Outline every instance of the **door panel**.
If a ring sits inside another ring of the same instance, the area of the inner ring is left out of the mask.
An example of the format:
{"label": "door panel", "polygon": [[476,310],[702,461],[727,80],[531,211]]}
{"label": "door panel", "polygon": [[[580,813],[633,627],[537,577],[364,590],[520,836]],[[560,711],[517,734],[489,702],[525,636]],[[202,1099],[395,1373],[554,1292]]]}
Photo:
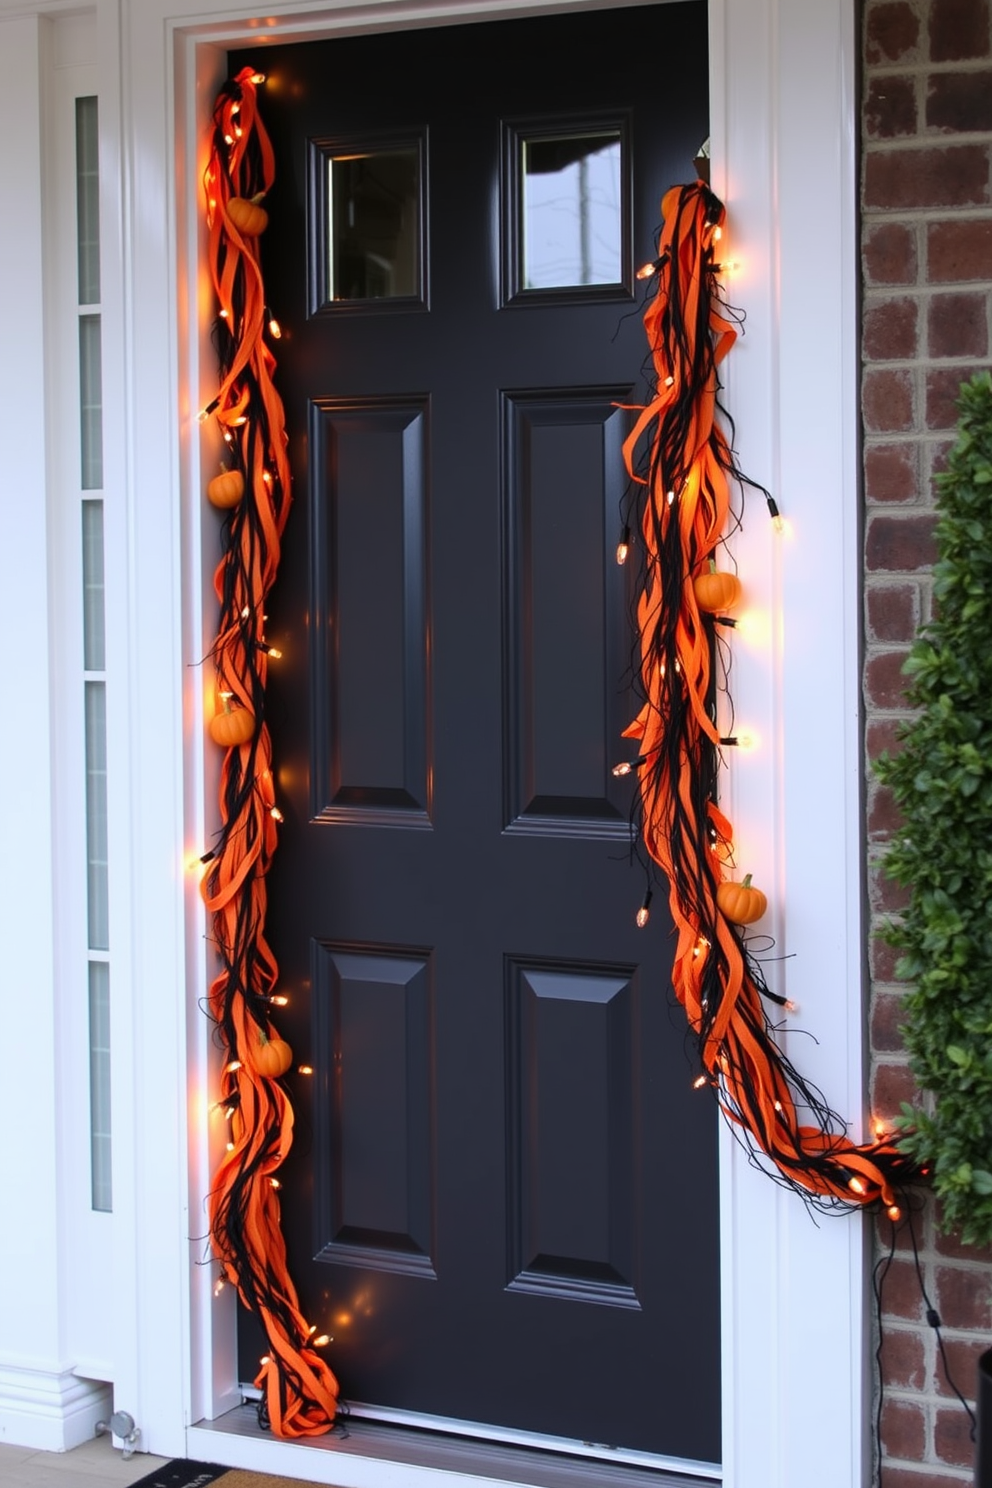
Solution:
{"label": "door panel", "polygon": [[[296,494],[268,628],[285,657],[271,672],[267,705],[284,826],[271,882],[270,932],[290,1004],[280,1022],[313,1079],[293,1078],[299,1126],[284,1180],[284,1217],[292,1270],[311,1320],[332,1336],[331,1361],[351,1402],[709,1461],[720,1459],[716,1129],[713,1102],[693,1091],[680,1014],[670,1008],[671,927],[661,907],[643,932],[633,924],[645,881],[629,864],[630,785],[610,773],[637,704],[629,685],[633,576],[613,561],[625,480],[619,454],[646,351],[633,286],[632,242],[648,254],[664,189],[687,176],[706,127],[705,5],[693,3],[357,38],[237,54],[269,75],[262,102],[279,165],[263,247],[268,296],[284,327],[278,375],[286,406]],[[623,140],[619,281],[529,290],[513,268],[520,141],[536,141],[527,169],[560,182],[580,275],[598,273],[584,203],[599,181],[586,137],[603,138],[607,120]],[[412,222],[409,141],[416,143],[424,192]],[[320,220],[347,225],[337,270]],[[335,284],[371,297],[334,302]],[[346,175],[326,162],[351,154]],[[249,1332],[242,1367],[254,1373]]]}

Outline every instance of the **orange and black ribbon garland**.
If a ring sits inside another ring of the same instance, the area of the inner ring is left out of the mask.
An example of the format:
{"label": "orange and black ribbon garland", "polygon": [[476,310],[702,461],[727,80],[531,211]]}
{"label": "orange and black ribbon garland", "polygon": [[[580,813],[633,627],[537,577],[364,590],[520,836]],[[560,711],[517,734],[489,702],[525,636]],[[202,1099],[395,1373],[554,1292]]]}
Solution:
{"label": "orange and black ribbon garland", "polygon": [[[722,743],[715,718],[714,617],[697,602],[695,582],[706,573],[731,520],[730,482],[754,486],[739,469],[720,420],[718,368],[736,340],[736,329],[719,294],[714,248],[722,233],[726,209],[702,181],[669,190],[662,203],[663,226],[656,260],[645,270],[656,275],[657,290],[644,315],[653,367],[654,395],[637,418],[624,450],[643,547],[643,578],[637,611],[642,708],[625,735],[637,741],[638,811],[644,848],[668,881],[677,942],[672,983],[697,1040],[703,1082],[714,1086],[722,1109],[753,1156],[772,1160],[760,1164],[818,1208],[881,1203],[898,1219],[897,1188],[914,1176],[914,1168],[886,1134],[859,1146],[817,1089],[803,1079],[776,1042],[765,1004],[789,1005],[769,988],[740,931],[717,902],[732,850],[732,826],[718,806],[717,785]],[[773,518],[778,509],[765,491]]]}
{"label": "orange and black ribbon garland", "polygon": [[[677,941],[673,983],[698,1042],[704,1077],[748,1146],[772,1159],[775,1173],[810,1201],[826,1207],[880,1200],[896,1215],[895,1190],[913,1171],[888,1138],[855,1146],[816,1089],[803,1080],[776,1044],[763,1000],[784,1001],[770,992],[738,929],[716,903],[733,830],[716,802],[721,743],[714,718],[714,618],[696,603],[693,580],[706,571],[730,518],[729,480],[745,481],[718,420],[718,368],[737,336],[717,294],[713,244],[725,210],[702,182],[667,193],[657,261],[657,291],[645,315],[656,380],[655,397],[640,412],[624,451],[637,496],[645,575],[637,611],[644,706],[626,735],[638,741],[641,829],[647,853],[668,879]],[[208,997],[226,1059],[220,1103],[230,1122],[228,1149],[216,1172],[210,1197],[210,1241],[225,1275],[265,1329],[269,1347],[256,1382],[263,1390],[263,1415],[282,1437],[316,1435],[331,1429],[337,1409],[338,1385],[301,1310],[287,1267],[276,1176],[291,1146],[294,1114],[282,1079],[293,1057],[272,1023],[278,967],[265,937],[266,877],[276,845],[277,819],[264,702],[269,649],[264,636],[264,603],[276,574],[291,495],[283,411],[275,386],[258,241],[274,170],[271,146],[256,108],[257,75],[245,68],[217,97],[205,184],[210,266],[217,303],[218,392],[201,416],[216,416],[228,450],[228,476],[241,491],[223,527],[224,551],[214,578],[221,613],[213,649],[219,705],[211,734],[225,748],[220,787],[220,828],[202,886],[221,963]]]}
{"label": "orange and black ribbon garland", "polygon": [[287,1267],[276,1176],[292,1142],[293,1110],[281,1079],[293,1057],[271,1022],[278,972],[265,935],[266,877],[276,845],[277,823],[269,733],[263,718],[269,649],[264,636],[264,603],[278,570],[281,540],[291,499],[283,407],[273,382],[274,356],[265,338],[269,328],[257,238],[267,219],[260,202],[274,180],[273,151],[256,107],[257,75],[247,68],[221,90],[216,102],[205,185],[210,267],[218,308],[215,332],[221,376],[217,394],[200,417],[216,416],[228,450],[227,488],[242,491],[222,529],[224,551],[214,577],[221,613],[213,651],[219,708],[210,733],[225,749],[220,786],[220,832],[201,886],[222,967],[210,986],[209,1005],[226,1058],[220,1103],[229,1118],[229,1145],[212,1182],[210,1229],[213,1252],[245,1305],[263,1324],[269,1347],[256,1382],[263,1392],[262,1413],[281,1437],[315,1435],[331,1429],[337,1406],[338,1382],[317,1350],[325,1342],[305,1320]]}

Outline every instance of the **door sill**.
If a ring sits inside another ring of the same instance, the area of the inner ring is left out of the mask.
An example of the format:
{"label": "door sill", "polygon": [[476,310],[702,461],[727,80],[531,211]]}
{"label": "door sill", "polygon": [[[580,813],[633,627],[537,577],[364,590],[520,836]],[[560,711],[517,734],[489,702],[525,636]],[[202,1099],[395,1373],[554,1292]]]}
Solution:
{"label": "door sill", "polygon": [[187,1453],[194,1459],[347,1488],[454,1488],[461,1482],[479,1488],[485,1485],[515,1485],[519,1488],[657,1488],[719,1488],[722,1474],[708,1465],[687,1463],[677,1472],[659,1462],[658,1468],[625,1462],[554,1453],[534,1447],[473,1439],[350,1417],[343,1431],[301,1442],[281,1441],[259,1426],[254,1406],[245,1404],[211,1422],[201,1422],[187,1430]]}

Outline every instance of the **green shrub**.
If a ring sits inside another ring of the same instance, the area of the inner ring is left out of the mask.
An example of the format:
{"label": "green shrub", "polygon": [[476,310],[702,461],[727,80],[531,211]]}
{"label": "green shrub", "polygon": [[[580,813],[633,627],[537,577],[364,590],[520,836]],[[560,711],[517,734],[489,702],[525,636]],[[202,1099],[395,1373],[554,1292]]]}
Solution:
{"label": "green shrub", "polygon": [[911,891],[908,907],[889,932],[902,953],[896,975],[912,984],[905,997],[905,1040],[917,1082],[932,1097],[921,1110],[903,1106],[899,1145],[929,1169],[944,1207],[944,1224],[970,1243],[992,1242],[992,376],[986,371],[961,388],[959,436],[945,471],[938,478],[937,562],[934,572],[935,619],[919,632],[904,669],[908,700],[920,712],[900,730],[901,753],[877,761],[877,774],[893,791],[904,821],[885,858],[886,873]]}

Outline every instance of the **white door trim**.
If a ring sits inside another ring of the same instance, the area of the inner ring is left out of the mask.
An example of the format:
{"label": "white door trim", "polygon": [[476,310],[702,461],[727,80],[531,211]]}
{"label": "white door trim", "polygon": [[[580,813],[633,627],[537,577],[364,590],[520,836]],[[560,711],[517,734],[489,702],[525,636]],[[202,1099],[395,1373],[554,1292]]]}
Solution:
{"label": "white door trim", "polygon": [[[211,1085],[209,1029],[196,1007],[205,990],[204,921],[185,860],[201,848],[213,822],[213,785],[203,761],[199,659],[211,616],[208,575],[216,556],[213,521],[201,509],[198,409],[214,375],[195,332],[196,312],[210,313],[194,272],[201,238],[196,161],[227,42],[466,20],[555,8],[544,0],[358,0],[352,4],[274,3],[262,20],[227,0],[97,0],[110,172],[105,203],[116,277],[104,300],[107,376],[118,400],[108,418],[124,459],[125,501],[108,542],[121,557],[113,596],[128,699],[121,709],[117,793],[116,985],[132,991],[115,1027],[115,1245],[119,1266],[116,1401],[140,1421],[143,1447],[178,1456],[201,1437],[185,1427],[230,1405],[235,1381],[230,1298],[215,1299],[202,1260]],[[709,0],[714,187],[729,203],[736,271],[730,296],[748,310],[747,335],[728,361],[728,389],[743,466],[775,489],[790,527],[782,542],[771,541],[761,501],[752,501],[738,550],[754,607],[768,616],[764,644],[738,643],[733,681],[738,713],[763,742],[735,771],[732,813],[748,864],[772,891],[782,972],[819,1044],[798,1042],[795,1058],[860,1129],[862,1106],[858,632],[855,77],[854,7],[846,0]],[[865,1227],[853,1219],[812,1224],[802,1205],[750,1170],[726,1133],[722,1145],[725,1483],[735,1488],[857,1488],[865,1481]],[[276,1442],[262,1444],[268,1470],[314,1477],[335,1455]],[[0,0],[0,11],[43,12],[42,0]]]}

